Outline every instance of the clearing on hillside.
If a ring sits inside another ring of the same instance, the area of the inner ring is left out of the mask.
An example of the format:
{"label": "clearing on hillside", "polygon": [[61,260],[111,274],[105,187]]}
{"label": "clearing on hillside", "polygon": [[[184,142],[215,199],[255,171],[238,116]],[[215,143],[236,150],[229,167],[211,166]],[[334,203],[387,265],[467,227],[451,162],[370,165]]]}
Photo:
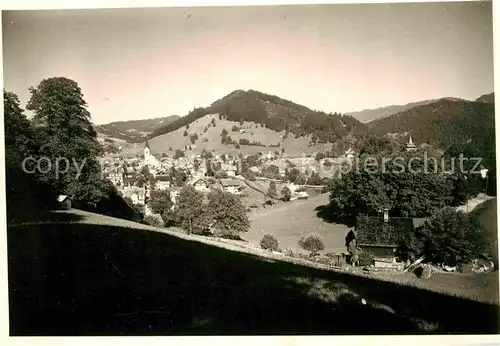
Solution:
{"label": "clearing on hillside", "polygon": [[[314,146],[309,146],[310,136],[303,137],[295,139],[292,133],[283,141],[283,137],[286,131],[278,132],[265,128],[263,125],[252,122],[245,122],[241,125],[237,122],[219,119],[219,114],[209,114],[196,120],[189,124],[189,128],[183,127],[169,133],[148,140],[153,154],[160,156],[163,152],[171,157],[176,149],[184,150],[186,146],[192,145],[190,140],[190,136],[196,133],[198,137],[191,151],[186,151],[186,154],[200,154],[203,149],[218,154],[229,154],[236,156],[240,153],[244,155],[252,155],[261,152],[265,154],[276,151],[281,153],[281,149],[285,147],[285,156],[299,157],[303,154],[308,155],[321,151],[331,150],[331,144],[318,144]],[[221,143],[221,133],[225,128],[229,135],[236,143],[241,139],[246,139],[252,142],[260,142],[265,146],[244,145],[240,145],[240,149],[236,149],[234,145],[225,145]],[[125,155],[133,156],[143,153],[144,143],[139,143],[131,146],[122,153]],[[236,131],[232,131],[233,126],[240,128],[245,132]],[[280,147],[269,147],[269,145],[277,145],[280,144]],[[210,124],[215,120],[215,127]],[[186,130],[189,136],[183,135]],[[170,146],[174,151],[169,151]]]}
{"label": "clearing on hillside", "polygon": [[345,244],[345,237],[349,229],[347,226],[338,224],[328,223],[324,221],[316,215],[315,207],[328,204],[329,194],[323,194],[306,200],[298,200],[285,203],[281,203],[267,209],[259,209],[249,214],[249,218],[251,222],[251,230],[247,233],[242,234],[243,239],[258,245],[265,233],[271,234],[278,240],[281,250],[290,249],[297,251],[302,251],[298,244],[298,242],[303,235],[312,233],[320,235],[325,246],[324,253],[331,252],[338,253],[346,251]]}

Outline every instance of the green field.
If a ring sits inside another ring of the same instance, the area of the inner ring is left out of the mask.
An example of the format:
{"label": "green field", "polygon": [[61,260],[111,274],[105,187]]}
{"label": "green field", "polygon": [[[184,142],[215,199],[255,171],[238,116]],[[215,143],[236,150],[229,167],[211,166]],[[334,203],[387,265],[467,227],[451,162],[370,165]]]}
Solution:
{"label": "green field", "polygon": [[345,237],[349,229],[347,226],[328,223],[317,217],[315,208],[328,203],[328,194],[323,194],[306,200],[297,200],[286,203],[280,203],[273,207],[266,209],[260,209],[250,213],[251,229],[248,233],[243,234],[242,238],[254,244],[258,245],[264,234],[268,233],[273,235],[279,241],[279,245],[283,250],[292,249],[296,251],[300,250],[298,243],[302,235],[311,234],[318,234],[323,240],[325,247],[325,252],[345,252]]}
{"label": "green field", "polygon": [[[189,124],[189,129],[181,128],[172,132],[153,138],[149,142],[152,152],[158,156],[165,153],[171,157],[176,149],[184,150],[185,146],[191,144],[189,136],[183,136],[185,130],[190,135],[196,133],[199,138],[195,143],[196,147],[191,151],[185,153],[200,154],[203,149],[210,151],[214,150],[214,154],[229,154],[236,156],[240,153],[246,155],[252,155],[260,152],[267,154],[269,150],[273,151],[280,151],[284,147],[286,156],[299,157],[303,154],[312,154],[319,151],[323,152],[331,149],[331,144],[320,144],[313,146],[308,146],[310,140],[310,136],[295,138],[291,135],[281,143],[281,136],[285,131],[278,132],[262,127],[253,122],[244,122],[242,126],[245,128],[245,133],[232,132],[233,125],[240,126],[239,122],[235,122],[224,120],[220,120],[217,114],[211,114],[203,117]],[[260,142],[266,146],[250,146],[242,145],[239,149],[235,149],[234,145],[227,145],[221,144],[221,133],[223,129],[227,130],[230,137],[237,142],[240,138],[244,138],[254,142]],[[143,153],[144,143],[139,144],[132,144],[126,147],[123,154],[133,156]],[[205,133],[204,129],[211,123],[212,119],[215,119],[216,127],[209,127]],[[280,148],[269,148],[268,145],[275,145],[280,143]],[[173,151],[169,151],[169,147],[172,147]]]}

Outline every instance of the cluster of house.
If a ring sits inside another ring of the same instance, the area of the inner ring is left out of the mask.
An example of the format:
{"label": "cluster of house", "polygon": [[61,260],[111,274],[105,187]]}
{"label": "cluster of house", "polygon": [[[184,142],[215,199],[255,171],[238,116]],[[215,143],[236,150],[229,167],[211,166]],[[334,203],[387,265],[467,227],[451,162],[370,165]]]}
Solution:
{"label": "cluster of house", "polygon": [[206,164],[201,155],[194,155],[190,157],[181,157],[176,159],[168,157],[156,158],[152,153],[147,141],[144,150],[144,158],[124,158],[104,159],[102,163],[103,171],[104,175],[110,180],[125,197],[129,197],[134,204],[145,207],[146,214],[150,213],[148,212],[147,203],[151,193],[149,185],[144,183],[142,187],[136,186],[137,179],[144,167],[148,167],[148,172],[152,175],[155,181],[154,189],[161,190],[169,190],[171,195],[172,200],[175,204],[181,188],[171,184],[171,177],[165,173],[174,168],[187,174],[188,178],[184,185],[191,185],[199,192],[206,193],[214,189],[218,188],[236,195],[240,195],[245,187],[245,185],[240,178],[236,176],[237,167],[234,162],[225,162],[216,154],[212,159],[212,164],[220,166],[220,171],[225,173],[228,178],[215,180],[206,178],[207,168]]}

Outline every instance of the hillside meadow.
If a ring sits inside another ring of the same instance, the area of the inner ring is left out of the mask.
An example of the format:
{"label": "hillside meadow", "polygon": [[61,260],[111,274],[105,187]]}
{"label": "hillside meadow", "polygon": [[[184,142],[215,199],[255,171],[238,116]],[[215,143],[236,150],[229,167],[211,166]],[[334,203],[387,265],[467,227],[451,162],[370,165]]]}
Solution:
{"label": "hillside meadow", "polygon": [[[196,120],[189,124],[189,129],[182,127],[172,132],[155,137],[149,140],[149,144],[153,153],[159,157],[163,152],[172,157],[176,149],[184,150],[186,146],[192,145],[191,144],[189,135],[198,134],[198,139],[195,143],[195,147],[190,151],[186,151],[187,155],[191,154],[195,155],[200,153],[205,150],[218,154],[229,154],[235,156],[239,154],[248,155],[253,155],[261,152],[266,155],[269,152],[280,151],[285,147],[285,156],[292,157],[300,157],[303,155],[311,155],[321,151],[331,150],[331,144],[320,144],[313,146],[309,146],[310,136],[295,138],[291,133],[287,138],[282,141],[282,137],[286,131],[277,132],[266,128],[262,125],[254,122],[244,122],[240,127],[240,123],[226,120],[220,120],[218,114],[209,114]],[[234,145],[225,145],[221,143],[221,133],[225,128],[229,135],[236,143],[241,138],[247,139],[251,142],[259,142],[266,146],[257,146],[241,145],[240,149],[236,149]],[[144,143],[129,145],[122,154],[132,156],[143,154]],[[232,127],[235,125],[244,129],[246,133],[232,132]],[[210,126],[213,118],[216,123],[215,127]],[[280,144],[280,148],[268,147],[270,145],[276,145]],[[188,136],[184,136],[184,131],[188,131]],[[172,151],[168,150],[171,146]],[[207,128],[206,132],[203,131]]]}

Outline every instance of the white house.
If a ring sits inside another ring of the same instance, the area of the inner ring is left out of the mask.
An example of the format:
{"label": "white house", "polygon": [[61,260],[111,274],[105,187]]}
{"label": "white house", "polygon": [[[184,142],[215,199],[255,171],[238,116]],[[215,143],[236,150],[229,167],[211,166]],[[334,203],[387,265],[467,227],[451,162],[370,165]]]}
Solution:
{"label": "white house", "polygon": [[242,187],[240,181],[236,179],[221,179],[220,181],[223,191],[229,192],[236,195],[240,195],[242,191]]}
{"label": "white house", "polygon": [[144,188],[134,187],[127,187],[122,190],[124,196],[127,197],[131,198],[133,204],[145,205],[145,195],[146,193]]}
{"label": "white house", "polygon": [[235,172],[236,174],[237,167],[232,164],[228,163],[225,163],[221,164],[221,169],[230,177],[235,177]]}
{"label": "white house", "polygon": [[200,192],[208,192],[209,190],[209,185],[207,181],[203,179],[199,178],[201,179],[194,179],[190,182],[187,184],[193,185],[195,189],[196,190]]}
{"label": "white house", "polygon": [[166,190],[166,189],[171,187],[170,178],[169,176],[165,175],[156,175],[155,177],[156,183],[155,188],[162,191]]}

